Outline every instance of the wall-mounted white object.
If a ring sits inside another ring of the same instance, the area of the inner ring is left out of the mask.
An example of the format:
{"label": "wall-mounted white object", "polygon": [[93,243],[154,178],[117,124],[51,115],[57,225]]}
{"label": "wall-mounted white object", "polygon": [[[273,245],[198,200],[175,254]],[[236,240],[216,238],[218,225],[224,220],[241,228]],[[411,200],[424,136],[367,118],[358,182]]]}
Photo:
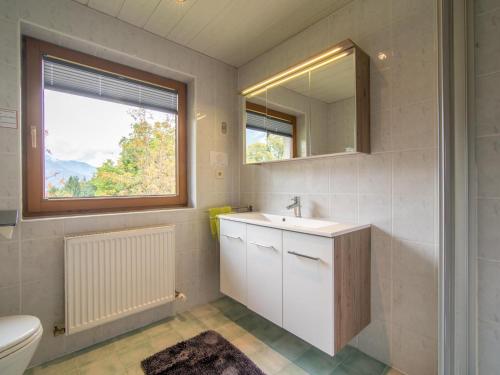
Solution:
{"label": "wall-mounted white object", "polygon": [[37,317],[25,315],[14,315],[8,316],[0,317],[0,330],[1,334],[0,345],[0,374],[5,375],[16,375],[23,374],[31,361],[41,339],[43,332],[43,328],[41,322]]}
{"label": "wall-mounted white object", "polygon": [[0,235],[8,239],[12,239],[14,229],[17,224],[18,220],[18,210],[7,210],[5,211],[0,211]]}
{"label": "wall-mounted white object", "polygon": [[210,151],[210,162],[211,166],[216,167],[227,167],[228,165],[228,154],[224,152]]}
{"label": "wall-mounted white object", "polygon": [[66,311],[65,328],[66,336],[145,310],[174,301],[176,296],[175,285],[175,225],[150,227],[94,234],[80,235],[65,237],[65,305]]}

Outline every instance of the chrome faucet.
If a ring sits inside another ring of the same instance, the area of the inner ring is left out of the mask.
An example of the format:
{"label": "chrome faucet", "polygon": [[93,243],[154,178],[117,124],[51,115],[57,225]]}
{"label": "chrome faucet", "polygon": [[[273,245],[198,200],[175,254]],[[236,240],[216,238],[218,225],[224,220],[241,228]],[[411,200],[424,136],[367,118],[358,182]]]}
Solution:
{"label": "chrome faucet", "polygon": [[301,201],[299,196],[296,196],[292,198],[292,201],[293,203],[287,206],[286,209],[289,210],[293,208],[295,217],[301,217]]}

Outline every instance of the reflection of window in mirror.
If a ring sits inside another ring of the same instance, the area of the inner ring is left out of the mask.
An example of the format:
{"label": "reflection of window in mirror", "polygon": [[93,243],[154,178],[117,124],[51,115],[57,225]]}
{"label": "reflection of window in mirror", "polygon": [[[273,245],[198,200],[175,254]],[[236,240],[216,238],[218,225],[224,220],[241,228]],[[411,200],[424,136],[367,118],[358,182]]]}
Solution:
{"label": "reflection of window in mirror", "polygon": [[296,116],[267,108],[259,104],[247,102],[246,105],[246,163],[257,163],[269,161],[290,159],[296,156]]}

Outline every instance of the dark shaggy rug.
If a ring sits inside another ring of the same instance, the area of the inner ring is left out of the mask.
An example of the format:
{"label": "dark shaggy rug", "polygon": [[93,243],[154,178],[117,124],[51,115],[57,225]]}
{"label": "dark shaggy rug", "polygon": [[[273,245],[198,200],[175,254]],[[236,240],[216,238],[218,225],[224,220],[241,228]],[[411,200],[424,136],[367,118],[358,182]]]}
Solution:
{"label": "dark shaggy rug", "polygon": [[248,357],[216,332],[212,331],[206,331],[186,341],[179,342],[175,345],[155,354],[141,362],[141,366],[147,375],[196,375],[200,374],[209,375],[265,375]]}

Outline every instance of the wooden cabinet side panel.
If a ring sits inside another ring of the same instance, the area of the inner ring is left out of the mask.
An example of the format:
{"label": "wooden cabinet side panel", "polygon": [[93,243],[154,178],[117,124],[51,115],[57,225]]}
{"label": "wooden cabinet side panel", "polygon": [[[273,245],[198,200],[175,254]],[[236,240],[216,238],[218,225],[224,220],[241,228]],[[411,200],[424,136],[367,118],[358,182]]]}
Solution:
{"label": "wooden cabinet side panel", "polygon": [[356,45],[355,50],[356,97],[356,152],[369,153],[371,152],[370,141],[370,59],[368,55],[358,47]]}
{"label": "wooden cabinet side panel", "polygon": [[334,298],[335,352],[337,352],[344,346],[365,327],[369,324],[371,318],[370,293],[371,249],[370,238],[371,228],[367,228],[343,235],[335,238],[334,247]]}

